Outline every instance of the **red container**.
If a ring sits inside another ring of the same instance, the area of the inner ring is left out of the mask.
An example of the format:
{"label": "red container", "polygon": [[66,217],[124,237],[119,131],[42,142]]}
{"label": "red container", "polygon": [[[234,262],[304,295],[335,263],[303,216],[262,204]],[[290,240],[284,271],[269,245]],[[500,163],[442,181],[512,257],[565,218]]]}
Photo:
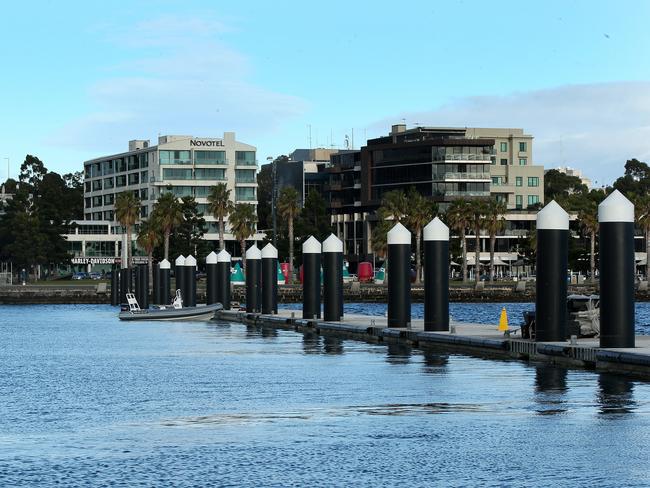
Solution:
{"label": "red container", "polygon": [[361,262],[358,266],[357,273],[359,282],[368,282],[373,280],[374,276],[373,268],[372,263],[368,262]]}

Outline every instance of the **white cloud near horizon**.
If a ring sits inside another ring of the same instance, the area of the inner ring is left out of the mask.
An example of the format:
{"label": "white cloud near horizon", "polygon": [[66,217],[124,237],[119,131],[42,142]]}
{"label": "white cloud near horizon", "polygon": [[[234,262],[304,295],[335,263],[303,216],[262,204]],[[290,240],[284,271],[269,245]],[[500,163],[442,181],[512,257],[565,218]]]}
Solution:
{"label": "white cloud near horizon", "polygon": [[230,29],[221,23],[198,18],[163,16],[158,18],[141,22],[116,31],[105,27],[108,42],[118,45],[129,52],[129,60],[107,68],[106,77],[90,86],[86,93],[90,107],[87,114],[75,120],[67,121],[60,130],[50,136],[47,142],[52,145],[82,148],[87,150],[102,151],[136,138],[149,138],[159,134],[190,134],[198,136],[220,136],[224,130],[245,131],[249,134],[273,132],[285,121],[302,114],[307,108],[307,102],[297,97],[269,90],[250,81],[251,67],[245,55],[232,49],[218,38]]}
{"label": "white cloud near horizon", "polygon": [[615,178],[623,174],[623,168],[626,160],[634,158],[650,163],[650,81],[645,81],[616,82],[560,86],[554,88],[516,93],[505,96],[477,96],[455,99],[433,110],[404,113],[374,123],[368,128],[385,130],[396,120],[406,119],[407,123],[432,126],[502,127],[523,128],[525,132],[534,136],[533,151],[534,162],[549,168],[566,165],[583,170],[584,174],[600,184],[611,184]]}

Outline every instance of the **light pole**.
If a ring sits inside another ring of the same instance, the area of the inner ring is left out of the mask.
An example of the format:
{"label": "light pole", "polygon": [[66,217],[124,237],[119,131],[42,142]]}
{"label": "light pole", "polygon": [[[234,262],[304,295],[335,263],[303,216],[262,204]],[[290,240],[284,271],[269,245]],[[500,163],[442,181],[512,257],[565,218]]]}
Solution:
{"label": "light pole", "polygon": [[277,250],[277,211],[276,207],[277,189],[277,168],[276,159],[271,156],[267,157],[267,161],[272,161],[272,215],[273,237],[273,245]]}

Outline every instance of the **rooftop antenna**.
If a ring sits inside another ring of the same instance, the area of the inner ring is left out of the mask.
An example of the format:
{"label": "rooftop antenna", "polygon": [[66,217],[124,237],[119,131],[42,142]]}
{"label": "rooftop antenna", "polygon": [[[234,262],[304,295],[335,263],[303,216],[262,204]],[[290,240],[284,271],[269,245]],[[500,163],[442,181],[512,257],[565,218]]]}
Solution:
{"label": "rooftop antenna", "polygon": [[309,148],[312,149],[312,128],[311,124],[308,124],[309,132]]}

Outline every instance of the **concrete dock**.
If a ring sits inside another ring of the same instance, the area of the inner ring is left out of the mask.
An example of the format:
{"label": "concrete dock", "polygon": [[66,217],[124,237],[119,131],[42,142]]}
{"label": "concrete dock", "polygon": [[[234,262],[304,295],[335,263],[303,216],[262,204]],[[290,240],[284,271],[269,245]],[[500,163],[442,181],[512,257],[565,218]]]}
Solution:
{"label": "concrete dock", "polygon": [[636,336],[636,348],[613,349],[599,348],[599,338],[580,339],[573,345],[568,342],[537,342],[519,338],[519,331],[508,336],[498,330],[496,325],[475,324],[450,321],[450,332],[424,332],[423,319],[413,319],[410,328],[387,328],[387,317],[346,314],[342,322],[328,322],[321,320],[302,319],[302,310],[280,310],[277,315],[265,315],[236,310],[221,311],[216,314],[219,320],[305,332],[309,331],[324,335],[333,335],[376,343],[401,343],[422,349],[435,349],[484,357],[544,362],[570,367],[629,374],[650,380],[650,336]]}

